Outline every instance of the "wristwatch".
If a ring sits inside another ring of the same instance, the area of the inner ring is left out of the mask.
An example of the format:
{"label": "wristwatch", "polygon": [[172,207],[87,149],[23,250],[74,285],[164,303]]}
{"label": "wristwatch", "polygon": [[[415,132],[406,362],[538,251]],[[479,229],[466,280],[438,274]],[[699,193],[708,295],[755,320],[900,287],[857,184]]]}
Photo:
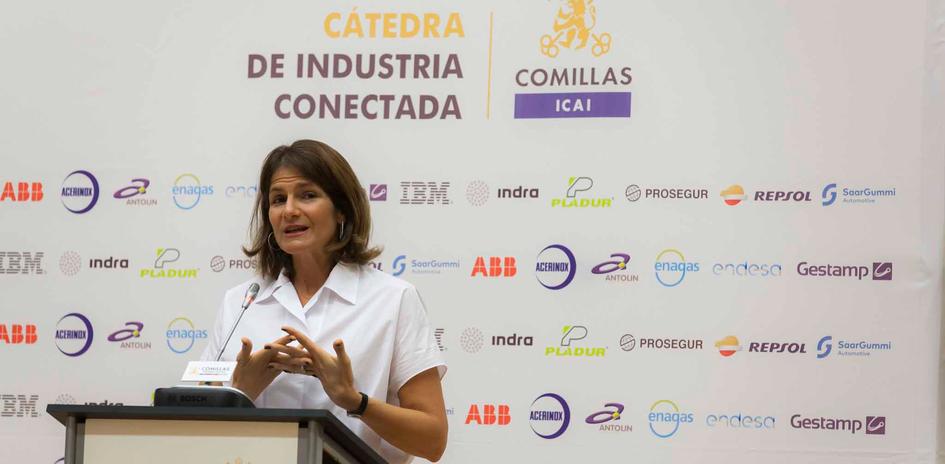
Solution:
{"label": "wristwatch", "polygon": [[368,395],[362,392],[359,392],[361,396],[361,401],[357,409],[347,411],[347,416],[355,418],[361,418],[363,415],[367,407],[369,398]]}

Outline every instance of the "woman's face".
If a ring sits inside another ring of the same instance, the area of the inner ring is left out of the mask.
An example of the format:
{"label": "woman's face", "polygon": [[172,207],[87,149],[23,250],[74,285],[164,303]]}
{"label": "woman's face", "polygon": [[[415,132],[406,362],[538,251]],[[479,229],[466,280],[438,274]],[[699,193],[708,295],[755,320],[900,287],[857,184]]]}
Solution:
{"label": "woman's face", "polygon": [[318,185],[304,177],[295,169],[281,166],[272,176],[270,189],[268,193],[269,209],[269,220],[273,228],[273,234],[279,247],[290,255],[309,253],[316,250],[321,254],[338,233],[340,223],[343,218],[340,212],[336,211],[332,201]]}

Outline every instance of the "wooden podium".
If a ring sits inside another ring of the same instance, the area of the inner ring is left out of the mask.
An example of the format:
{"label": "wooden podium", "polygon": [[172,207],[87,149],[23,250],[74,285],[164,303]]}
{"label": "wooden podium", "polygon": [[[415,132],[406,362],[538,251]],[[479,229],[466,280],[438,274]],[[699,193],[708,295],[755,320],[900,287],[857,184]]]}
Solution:
{"label": "wooden podium", "polygon": [[188,464],[193,463],[245,464],[292,463],[318,464],[327,463],[386,463],[381,457],[327,410],[294,410],[284,409],[70,405],[50,404],[45,411],[66,426],[65,464],[160,463]]}

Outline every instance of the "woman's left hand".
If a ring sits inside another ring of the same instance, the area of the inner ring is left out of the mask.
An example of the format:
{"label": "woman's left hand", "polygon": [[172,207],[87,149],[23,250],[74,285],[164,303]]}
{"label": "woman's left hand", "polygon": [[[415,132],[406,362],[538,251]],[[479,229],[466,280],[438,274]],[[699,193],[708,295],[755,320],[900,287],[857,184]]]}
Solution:
{"label": "woman's left hand", "polygon": [[292,327],[286,326],[281,329],[294,337],[300,343],[301,348],[273,343],[269,345],[271,349],[292,356],[292,360],[282,363],[277,361],[272,364],[274,368],[293,373],[313,375],[319,379],[326,393],[333,403],[347,411],[356,409],[360,404],[361,396],[354,384],[353,372],[351,361],[346,352],[343,341],[339,338],[334,341],[333,346],[336,356],[332,355],[317,345],[302,332]]}

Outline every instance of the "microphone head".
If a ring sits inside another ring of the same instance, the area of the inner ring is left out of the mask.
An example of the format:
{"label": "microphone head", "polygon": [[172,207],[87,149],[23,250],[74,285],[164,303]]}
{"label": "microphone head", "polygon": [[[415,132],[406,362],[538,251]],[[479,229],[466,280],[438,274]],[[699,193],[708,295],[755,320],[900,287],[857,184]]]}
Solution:
{"label": "microphone head", "polygon": [[245,294],[243,303],[242,308],[245,309],[254,301],[260,289],[260,284],[253,282],[247,290],[246,294]]}

